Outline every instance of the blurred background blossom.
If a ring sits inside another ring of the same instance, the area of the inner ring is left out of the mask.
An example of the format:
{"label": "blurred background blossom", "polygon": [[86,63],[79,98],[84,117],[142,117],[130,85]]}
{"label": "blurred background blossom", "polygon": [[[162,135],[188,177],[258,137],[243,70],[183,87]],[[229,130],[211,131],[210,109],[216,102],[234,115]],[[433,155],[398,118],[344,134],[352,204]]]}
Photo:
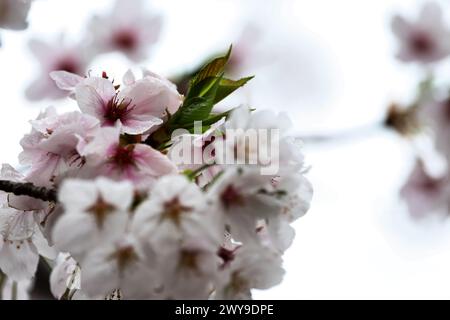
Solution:
{"label": "blurred background blossom", "polygon": [[[421,202],[414,184],[405,184],[410,176],[423,187],[423,167],[416,157],[420,153],[430,179],[426,189],[437,200],[441,195],[428,187],[438,186],[444,161],[436,152],[427,135],[408,140],[383,126],[390,104],[409,106],[418,100],[418,83],[433,71],[434,86],[445,88],[448,83],[448,60],[440,61],[439,69],[429,63],[448,55],[448,42],[439,43],[437,53],[427,57],[422,53],[434,46],[433,42],[447,34],[450,21],[450,2],[434,1],[442,7],[442,19],[431,19],[424,9],[427,1],[403,0],[362,1],[358,0],[268,0],[189,0],[116,1],[34,0],[28,17],[29,27],[24,31],[1,30],[0,64],[3,112],[0,117],[0,130],[2,145],[1,161],[16,165],[20,138],[29,130],[27,121],[52,104],[61,112],[76,109],[77,105],[54,86],[51,91],[47,72],[60,69],[82,74],[100,75],[104,70],[113,78],[120,78],[130,66],[137,71],[142,67],[169,77],[176,77],[193,71],[207,59],[226,50],[230,44],[234,45],[233,68],[228,72],[241,76],[253,74],[257,77],[242,90],[241,95],[223,102],[228,108],[244,102],[259,109],[272,108],[288,111],[292,115],[299,136],[314,137],[305,141],[307,160],[312,167],[309,176],[315,188],[315,197],[311,211],[296,228],[297,240],[285,256],[286,281],[272,290],[255,294],[255,298],[450,298],[448,270],[450,266],[450,224],[444,215],[426,215],[420,220],[412,219],[406,201],[399,196],[411,194],[427,210],[437,203]],[[417,63],[404,63],[398,59],[414,61],[414,48],[419,50],[419,61],[427,62],[427,67]],[[431,37],[423,37],[423,27],[432,31]],[[0,13],[0,28],[9,29],[4,23]],[[446,101],[444,93],[436,102]]]}
{"label": "blurred background blossom", "polygon": [[26,29],[28,26],[27,16],[30,9],[31,4],[32,0],[0,0],[0,28],[18,31]]}

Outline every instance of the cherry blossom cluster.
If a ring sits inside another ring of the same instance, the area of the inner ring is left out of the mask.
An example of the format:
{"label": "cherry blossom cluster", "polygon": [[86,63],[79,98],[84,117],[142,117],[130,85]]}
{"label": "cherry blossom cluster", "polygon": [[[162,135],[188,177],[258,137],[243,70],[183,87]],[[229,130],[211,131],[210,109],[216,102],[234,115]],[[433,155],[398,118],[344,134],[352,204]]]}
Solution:
{"label": "cherry blossom cluster", "polygon": [[419,154],[414,168],[406,184],[400,192],[406,201],[412,216],[418,218],[426,216],[431,213],[448,214],[450,210],[450,143],[450,105],[449,84],[439,85],[438,70],[450,55],[450,27],[444,17],[442,8],[434,2],[425,3],[416,21],[411,21],[399,16],[394,17],[392,24],[393,31],[400,41],[400,50],[397,58],[406,63],[414,63],[419,65],[426,75],[425,80],[420,82],[417,97],[406,109],[395,106],[391,108],[388,123],[402,133],[408,135],[422,133],[431,140],[438,157],[445,165],[443,170],[434,170],[436,161]]}
{"label": "cherry blossom cluster", "polygon": [[49,76],[49,72],[62,70],[80,75],[85,75],[92,61],[100,54],[115,52],[120,52],[134,62],[141,62],[149,57],[152,45],[156,43],[160,34],[162,23],[161,17],[146,9],[146,1],[140,0],[116,0],[111,12],[103,16],[95,15],[87,22],[85,33],[78,42],[71,41],[62,34],[53,41],[44,41],[38,38],[30,39],[29,48],[39,63],[41,71],[38,77],[31,83],[26,91],[27,98],[33,101],[45,99],[58,99],[66,97],[66,93],[58,88]]}
{"label": "cherry blossom cluster", "polygon": [[[305,177],[306,169],[299,141],[289,136],[290,121],[285,115],[241,107],[218,113],[213,107],[252,78],[233,80],[224,77],[224,69],[231,55],[215,58],[198,72],[192,79],[186,96],[182,96],[171,82],[147,70],[139,77],[129,70],[119,84],[106,73],[84,77],[65,71],[52,72],[51,77],[59,88],[66,91],[79,107],[77,111],[60,114],[53,108],[47,109],[31,122],[32,130],[20,141],[23,150],[19,157],[24,170],[18,171],[6,164],[2,166],[0,176],[1,196],[0,223],[0,275],[5,280],[0,285],[5,297],[11,296],[10,287],[25,295],[35,274],[39,260],[48,264],[52,269],[50,280],[52,292],[57,299],[249,299],[252,289],[268,289],[280,283],[283,277],[283,254],[291,246],[295,233],[291,224],[308,211],[312,195],[312,187]],[[256,149],[246,143],[246,129],[263,130],[278,130],[280,134],[263,143],[276,145],[280,152],[263,162],[249,163],[245,160],[260,156]],[[182,163],[173,155],[178,141],[187,136],[193,139],[189,149],[210,149],[210,161],[203,163]],[[220,163],[214,160],[220,156],[219,147],[223,150],[243,150],[232,163]],[[266,175],[261,173],[264,166],[273,161],[277,162],[279,169],[275,174]],[[232,139],[226,132],[233,129],[241,129]],[[202,130],[199,134],[193,127],[200,122]]]}

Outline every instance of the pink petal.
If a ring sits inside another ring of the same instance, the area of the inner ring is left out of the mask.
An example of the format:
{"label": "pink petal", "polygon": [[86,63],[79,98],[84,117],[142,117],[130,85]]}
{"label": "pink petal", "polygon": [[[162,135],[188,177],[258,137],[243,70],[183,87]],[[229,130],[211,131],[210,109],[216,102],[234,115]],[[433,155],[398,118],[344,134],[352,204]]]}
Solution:
{"label": "pink petal", "polygon": [[29,41],[28,45],[31,51],[41,63],[47,65],[50,63],[49,58],[53,55],[53,51],[55,49],[53,48],[48,44],[47,43],[37,39],[33,39]]}
{"label": "pink petal", "polygon": [[64,71],[55,71],[50,73],[50,77],[54,80],[56,84],[60,89],[68,91],[74,91],[76,86],[81,83],[84,79],[84,78],[78,75]]}
{"label": "pink petal", "polygon": [[84,84],[93,87],[101,98],[106,102],[110,100],[115,96],[116,92],[116,91],[113,84],[110,80],[98,77],[91,77],[85,79]]}
{"label": "pink petal", "polygon": [[103,117],[103,111],[105,102],[99,94],[94,87],[87,85],[81,85],[76,88],[76,99],[78,103],[80,110],[90,115],[95,116],[102,120]]}
{"label": "pink petal", "polygon": [[137,117],[136,115],[135,119],[127,119],[125,122],[124,120],[122,130],[124,133],[133,134],[131,135],[141,134],[156,126],[160,125],[164,122],[159,118],[151,116],[147,116]]}
{"label": "pink petal", "polygon": [[141,174],[148,174],[152,176],[157,177],[174,173],[177,173],[177,169],[173,162],[169,160],[167,156],[149,146],[142,144],[137,144],[134,150],[136,158]]}
{"label": "pink petal", "polygon": [[136,79],[134,73],[129,69],[125,74],[123,77],[123,82],[126,86],[130,86],[134,84],[136,81]]}

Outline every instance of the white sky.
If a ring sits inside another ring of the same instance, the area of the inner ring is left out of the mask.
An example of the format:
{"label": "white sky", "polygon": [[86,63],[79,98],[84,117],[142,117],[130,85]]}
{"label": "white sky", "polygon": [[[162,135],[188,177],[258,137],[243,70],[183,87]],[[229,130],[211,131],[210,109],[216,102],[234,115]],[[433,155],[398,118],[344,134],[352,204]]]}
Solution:
{"label": "white sky", "polygon": [[[271,290],[256,293],[255,298],[276,299],[352,298],[450,298],[450,225],[447,220],[432,219],[422,222],[411,221],[396,194],[413,164],[413,150],[395,135],[374,129],[357,139],[306,147],[308,163],[312,165],[310,177],[315,187],[315,195],[311,211],[296,223],[297,236],[294,246],[287,252],[285,264],[287,274],[283,284]],[[392,100],[408,101],[420,73],[415,67],[398,65],[392,57],[395,51],[395,43],[389,31],[389,17],[398,10],[415,14],[421,1],[407,0],[293,0],[291,6],[268,11],[268,25],[278,25],[285,35],[273,36],[268,49],[283,47],[288,54],[279,58],[279,64],[272,70],[249,70],[257,76],[254,84],[240,96],[256,107],[284,109],[293,114],[297,132],[329,132],[377,122],[383,115],[387,104]],[[32,35],[47,38],[64,31],[76,40],[86,20],[93,12],[102,12],[113,3],[108,0],[85,1],[73,0],[36,0],[30,16],[31,28],[23,33],[3,32],[2,37],[4,48],[0,49],[0,86],[1,98],[0,128],[1,146],[0,161],[15,164],[20,148],[18,143],[23,134],[29,130],[27,121],[35,117],[39,110],[49,105],[65,110],[77,108],[72,101],[31,103],[22,98],[24,89],[31,80],[37,67],[26,49],[26,42]],[[242,18],[266,11],[253,5],[267,6],[270,1],[200,0],[155,0],[150,2],[165,15],[165,27],[162,39],[150,61],[144,65],[155,71],[168,75],[194,64],[211,53],[223,50],[232,42],[242,24]],[[119,55],[111,55],[96,60],[94,70],[105,68],[118,77],[131,65]],[[271,79],[292,79],[284,88],[270,83]],[[448,1],[445,9],[450,12]]]}

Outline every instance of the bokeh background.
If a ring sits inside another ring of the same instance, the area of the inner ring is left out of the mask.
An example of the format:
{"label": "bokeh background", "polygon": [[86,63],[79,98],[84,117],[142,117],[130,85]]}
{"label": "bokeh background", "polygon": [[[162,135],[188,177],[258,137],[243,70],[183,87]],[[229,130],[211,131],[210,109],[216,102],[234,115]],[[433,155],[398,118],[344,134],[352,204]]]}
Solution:
{"label": "bokeh background", "polygon": [[[432,217],[418,221],[411,218],[398,194],[414,163],[415,149],[401,137],[381,126],[390,102],[408,103],[415,93],[415,86],[423,71],[413,65],[400,64],[394,58],[397,44],[390,30],[390,18],[398,12],[413,18],[424,1],[412,0],[239,0],[148,0],[149,9],[163,16],[163,28],[160,40],[153,48],[151,58],[137,66],[118,53],[102,55],[91,64],[93,72],[107,71],[118,79],[129,68],[144,67],[169,77],[191,70],[213,55],[225,51],[231,43],[245,43],[251,50],[251,58],[242,69],[236,71],[239,76],[256,75],[255,79],[235,97],[224,102],[229,108],[245,103],[259,109],[270,108],[289,112],[295,124],[295,134],[309,138],[305,140],[305,151],[315,194],[310,212],[295,224],[297,238],[285,256],[286,277],[283,283],[274,289],[255,293],[256,299],[375,298],[450,298],[450,221],[441,217]],[[1,31],[3,46],[0,50],[0,161],[16,165],[20,139],[29,129],[28,120],[35,118],[42,108],[53,105],[60,111],[75,110],[76,103],[70,100],[31,102],[25,99],[24,92],[40,68],[26,45],[31,37],[52,41],[63,32],[68,41],[79,41],[91,15],[109,12],[114,0],[81,1],[77,0],[35,0],[29,16],[30,28],[22,33]],[[250,25],[258,28],[257,36],[243,36]],[[441,79],[449,79],[450,67],[441,67]],[[446,15],[450,15],[450,1],[436,1],[442,4]]]}

